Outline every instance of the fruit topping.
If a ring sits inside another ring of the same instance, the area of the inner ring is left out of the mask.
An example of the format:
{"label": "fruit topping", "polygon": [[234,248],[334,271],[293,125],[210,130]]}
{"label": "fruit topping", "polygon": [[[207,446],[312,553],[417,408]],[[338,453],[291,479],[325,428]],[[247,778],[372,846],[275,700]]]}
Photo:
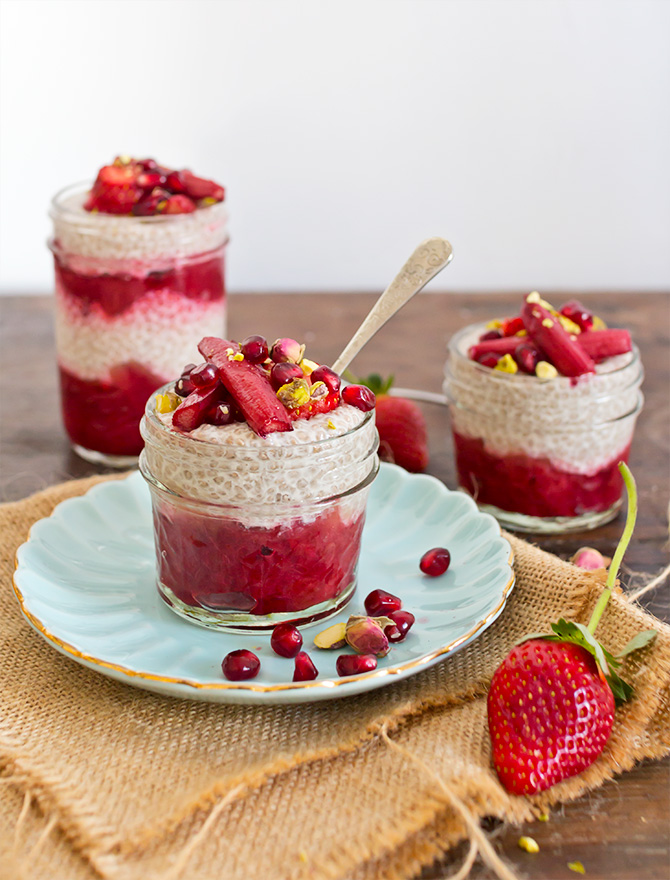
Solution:
{"label": "fruit topping", "polygon": [[471,346],[468,351],[468,355],[471,359],[479,361],[482,355],[495,354],[497,359],[507,354],[513,354],[521,343],[518,337],[503,337],[505,338],[492,339],[485,342],[479,342]]}
{"label": "fruit topping", "polygon": [[313,384],[317,382],[323,382],[329,390],[329,392],[337,394],[340,390],[341,384],[341,380],[338,374],[328,366],[321,365],[311,372],[310,377]]}
{"label": "fruit topping", "polygon": [[588,625],[562,620],[551,624],[552,633],[531,635],[512,649],[493,675],[487,700],[488,720],[494,766],[502,784],[509,792],[519,795],[535,794],[583,771],[595,761],[603,750],[612,730],[616,701],[624,701],[632,695],[632,688],[618,676],[616,671],[625,655],[645,647],[657,634],[653,631],[638,632],[615,658],[596,640],[594,633],[614,588],[620,563],[633,531],[636,515],[637,499],[634,481],[626,465],[619,463],[628,494],[628,512],[625,529],[608,573],[605,588],[595,606]]}
{"label": "fruit topping", "polygon": [[303,379],[304,374],[301,368],[298,364],[286,362],[273,364],[270,373],[270,381],[274,389],[277,391],[283,386],[295,379]]}
{"label": "fruit topping", "polygon": [[218,391],[218,387],[214,385],[208,388],[194,390],[184,399],[180,403],[174,411],[172,418],[172,425],[179,431],[188,432],[193,430],[205,422],[208,414],[216,402]]}
{"label": "fruit topping", "polygon": [[372,617],[387,616],[390,612],[402,609],[402,602],[400,598],[381,589],[375,589],[368,594],[364,602],[366,612]]}
{"label": "fruit topping", "polygon": [[594,315],[588,310],[577,300],[571,300],[561,308],[560,313],[579,327],[581,331],[588,331],[593,327],[594,321]]}
{"label": "fruit topping", "polygon": [[257,335],[252,335],[245,338],[241,344],[240,349],[246,360],[254,364],[264,362],[269,357],[269,349],[267,341],[264,337]]}
{"label": "fruit topping", "polygon": [[293,679],[294,682],[315,680],[318,676],[318,671],[310,657],[306,652],[299,652],[295,657],[295,665]]}
{"label": "fruit topping", "polygon": [[282,623],[273,628],[270,644],[275,653],[283,657],[290,658],[296,657],[302,647],[303,639],[301,633],[294,625],[287,623]]}
{"label": "fruit topping", "polygon": [[605,329],[603,330],[593,330],[582,334],[576,339],[580,346],[594,361],[599,362],[607,358],[630,352],[632,348],[632,343],[629,331],[624,329]]}
{"label": "fruit topping", "polygon": [[500,329],[493,328],[493,329],[488,330],[479,337],[479,342],[483,342],[501,338],[503,335]]}
{"label": "fruit topping", "polygon": [[532,340],[558,370],[564,376],[575,377],[595,372],[595,363],[579,344],[563,328],[560,323],[550,312],[541,305],[527,300],[524,304],[522,311],[524,323]]}
{"label": "fruit topping", "polygon": [[112,164],[101,167],[84,206],[85,210],[113,214],[132,214],[136,216],[149,216],[162,213],[169,214],[192,213],[199,205],[203,207],[223,200],[225,195],[224,188],[212,181],[197,177],[187,170],[175,171],[159,166],[154,159],[135,160],[129,157],[117,157]]}
{"label": "fruit topping", "polygon": [[523,372],[534,375],[540,357],[538,349],[531,343],[527,342],[521,344],[515,349],[513,357],[518,366]]}
{"label": "fruit topping", "polygon": [[189,376],[190,380],[196,388],[209,388],[220,380],[219,372],[213,364],[205,363],[191,369]]}
{"label": "fruit topping", "polygon": [[436,547],[423,554],[419,564],[420,570],[425,574],[432,577],[436,577],[445,573],[449,567],[451,559],[449,550],[442,547]]}
{"label": "fruit topping", "polygon": [[375,656],[371,654],[367,655],[356,655],[341,655],[337,658],[336,665],[336,669],[339,676],[343,677],[361,674],[375,670],[377,666],[377,660]]}
{"label": "fruit topping", "polygon": [[265,436],[270,433],[292,430],[292,424],[286,409],[278,399],[270,384],[257,366],[245,360],[236,343],[212,337],[205,337],[198,345],[200,353],[218,368],[222,381],[242,413],[249,427],[260,436]]}
{"label": "fruit topping", "polygon": [[500,331],[504,337],[510,337],[526,331],[524,323],[521,317],[513,317],[515,318],[502,320]]}
{"label": "fruit topping", "polygon": [[246,649],[240,649],[229,653],[224,658],[222,662],[222,670],[225,677],[232,681],[236,681],[247,680],[256,677],[260,669],[260,660],[254,653]]}
{"label": "fruit topping", "polygon": [[348,385],[342,390],[341,395],[343,402],[347,404],[355,407],[364,412],[368,412],[375,408],[375,395],[370,389],[362,385]]}
{"label": "fruit topping", "polygon": [[206,423],[216,426],[222,426],[227,425],[235,421],[235,412],[229,404],[225,403],[217,403],[209,410],[205,419]]}

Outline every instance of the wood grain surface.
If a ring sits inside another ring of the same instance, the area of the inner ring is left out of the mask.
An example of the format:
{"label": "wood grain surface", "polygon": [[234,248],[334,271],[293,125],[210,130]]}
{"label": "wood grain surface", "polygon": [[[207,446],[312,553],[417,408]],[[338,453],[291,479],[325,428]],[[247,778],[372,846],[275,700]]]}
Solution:
{"label": "wood grain surface", "polygon": [[[577,877],[566,865],[581,860],[589,880],[665,880],[670,877],[670,760],[645,763],[586,797],[553,812],[549,822],[520,827],[489,824],[497,847],[520,875],[536,880]],[[60,419],[50,297],[8,297],[0,300],[1,321],[0,392],[3,407],[0,432],[0,500],[14,500],[62,480],[103,472],[71,453]],[[623,581],[638,586],[668,563],[668,505],[670,501],[670,293],[630,294],[585,294],[579,298],[613,326],[629,327],[640,350],[646,374],[644,385],[645,405],[639,419],[630,462],[640,490],[640,511],[634,539],[626,556]],[[466,324],[518,312],[522,294],[456,294],[424,293],[417,297],[372,340],[351,366],[356,373],[395,373],[397,386],[440,392],[448,336]],[[234,294],[229,301],[229,336],[238,339],[255,332],[269,337],[294,336],[307,343],[308,355],[326,364],[333,361],[376,299],[373,294],[302,294]],[[428,424],[431,456],[429,471],[452,488],[456,486],[447,409],[427,404],[423,406]],[[566,558],[585,543],[611,555],[624,523],[621,515],[616,521],[592,532],[563,537],[531,538],[542,547]],[[643,599],[643,605],[659,617],[670,622],[670,589],[667,582]],[[422,874],[423,880],[436,880],[456,871],[466,851],[462,846]],[[520,834],[530,834],[539,842],[540,852],[530,856],[516,846]],[[573,297],[545,291],[543,296],[558,303]],[[479,863],[473,869],[472,878],[492,877]]]}

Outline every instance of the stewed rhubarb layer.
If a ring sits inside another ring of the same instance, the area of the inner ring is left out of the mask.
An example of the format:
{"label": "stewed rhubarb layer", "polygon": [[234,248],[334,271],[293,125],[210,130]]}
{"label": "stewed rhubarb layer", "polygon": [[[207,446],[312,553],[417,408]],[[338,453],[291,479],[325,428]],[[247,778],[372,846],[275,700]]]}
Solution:
{"label": "stewed rhubarb layer", "polygon": [[166,500],[154,500],[154,523],[157,546],[162,549],[158,557],[158,587],[169,602],[173,597],[184,605],[213,612],[244,612],[255,615],[298,612],[335,601],[346,594],[354,583],[364,517],[363,512],[349,520],[343,517],[336,501],[310,520],[292,519],[267,527],[255,526],[229,516],[218,517],[182,509]]}
{"label": "stewed rhubarb layer", "polygon": [[623,485],[618,466],[619,461],[628,462],[630,443],[607,463],[591,474],[572,473],[558,468],[547,458],[534,458],[524,453],[498,455],[487,450],[482,439],[466,437],[454,431],[453,437],[459,485],[466,490],[482,505],[490,505],[499,509],[536,517],[574,517],[589,513],[600,513],[613,507],[621,497]]}

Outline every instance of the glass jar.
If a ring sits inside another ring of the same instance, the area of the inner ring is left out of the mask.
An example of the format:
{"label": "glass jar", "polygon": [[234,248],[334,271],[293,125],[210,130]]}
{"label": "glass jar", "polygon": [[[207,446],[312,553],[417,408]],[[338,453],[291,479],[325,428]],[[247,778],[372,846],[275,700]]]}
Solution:
{"label": "glass jar", "polygon": [[157,585],[160,595],[175,612],[203,626],[235,630],[266,629],[285,621],[308,623],[333,615],[348,603],[354,591],[367,496],[378,469],[378,441],[373,412],[364,415],[350,406],[339,416],[341,408],[328,414],[338,431],[333,437],[326,420],[296,420],[293,431],[258,437],[243,422],[219,428],[205,424],[198,429],[199,438],[176,432],[155,412],[155,395],[148,401],[141,428],[145,444],[139,466],[151,490],[157,560]]}
{"label": "glass jar", "polygon": [[510,374],[490,369],[468,358],[467,352],[486,329],[485,324],[467,326],[450,340],[443,387],[449,404],[459,486],[474,497],[480,509],[492,513],[502,524],[518,531],[556,534],[593,528],[614,519],[621,504],[623,482],[617,466],[619,461],[627,462],[636,421],[644,400],[640,388],[644,376],[638,350],[610,358],[598,365],[596,373],[573,378],[561,377],[546,380],[522,373]]}
{"label": "glass jar", "polygon": [[78,184],[59,192],[52,203],[53,238],[48,242],[55,261],[55,308],[56,342],[64,424],[76,452],[89,461],[124,467],[136,462],[142,446],[139,425],[148,396],[190,361],[202,336],[225,334],[224,252],[227,241],[227,210],[224,203],[216,203],[187,214],[144,216],[114,215],[87,211],[82,207],[91,184]]}

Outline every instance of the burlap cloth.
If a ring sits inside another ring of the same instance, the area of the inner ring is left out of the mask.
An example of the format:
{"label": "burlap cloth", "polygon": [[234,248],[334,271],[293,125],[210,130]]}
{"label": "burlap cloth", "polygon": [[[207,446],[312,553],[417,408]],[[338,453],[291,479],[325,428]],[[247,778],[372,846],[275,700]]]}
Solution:
{"label": "burlap cloth", "polygon": [[561,615],[585,622],[602,586],[601,577],[584,572],[512,536],[517,583],[502,617],[470,646],[444,662],[412,678],[362,696],[311,705],[257,708],[218,705],[165,698],[112,681],[53,651],[23,620],[11,587],[15,551],[34,521],[49,514],[58,501],[85,492],[98,478],[58,485],[23,501],[0,506],[1,563],[0,608],[2,686],[0,704],[0,872],[11,878],[83,878],[261,880],[410,878],[468,834],[465,817],[494,816],[513,821],[528,820],[553,803],[575,798],[646,757],[659,757],[670,751],[670,628],[646,614],[619,593],[614,596],[599,627],[599,636],[615,652],[639,629],[654,627],[660,632],[655,643],[628,662],[624,674],[636,687],[636,698],[617,713],[614,729],[603,756],[586,772],[533,799],[510,797],[500,786],[490,764],[485,695],[492,672],[513,643],[526,632],[543,630]]}

